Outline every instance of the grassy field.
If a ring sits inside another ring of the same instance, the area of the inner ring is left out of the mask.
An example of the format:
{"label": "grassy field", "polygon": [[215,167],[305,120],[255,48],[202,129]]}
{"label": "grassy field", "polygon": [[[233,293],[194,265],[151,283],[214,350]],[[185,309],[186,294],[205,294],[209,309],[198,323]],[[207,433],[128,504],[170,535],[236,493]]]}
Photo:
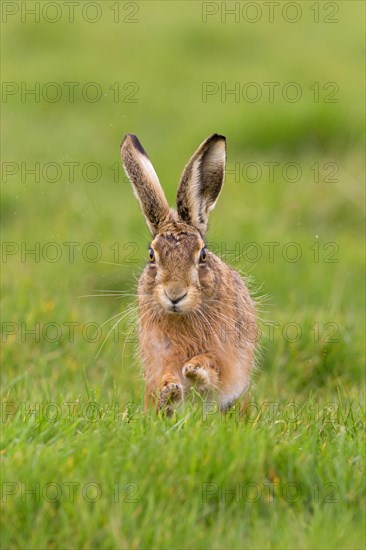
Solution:
{"label": "grassy field", "polygon": [[[364,53],[364,4],[360,2],[297,2],[297,8],[284,1],[270,13],[267,3],[163,2],[79,2],[71,19],[64,2],[32,2],[3,3],[2,64],[3,91],[2,116],[2,346],[1,547],[5,549],[176,548],[358,549],[365,547],[364,328]],[[210,221],[209,246],[250,278],[254,293],[260,297],[261,352],[245,418],[235,409],[225,417],[196,397],[169,420],[142,413],[143,382],[135,344],[134,296],[137,276],[147,260],[148,232],[129,184],[120,169],[119,146],[125,132],[136,133],[147,150],[172,205],[182,167],[202,140],[215,131],[227,136],[228,171],[223,192]],[[232,15],[224,12],[236,4],[241,8]],[[127,316],[114,327],[122,310]],[[26,15],[32,7],[40,13]]]}

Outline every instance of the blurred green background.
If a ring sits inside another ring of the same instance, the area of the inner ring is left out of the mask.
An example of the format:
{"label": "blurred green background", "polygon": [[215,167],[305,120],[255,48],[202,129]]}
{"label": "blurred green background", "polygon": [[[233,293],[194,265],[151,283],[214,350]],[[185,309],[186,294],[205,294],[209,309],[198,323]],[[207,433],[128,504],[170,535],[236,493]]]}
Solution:
{"label": "blurred green background", "polygon": [[[73,23],[64,2],[6,2],[2,3],[2,234],[3,400],[20,404],[53,401],[96,400],[102,407],[117,398],[122,412],[128,402],[142,403],[143,383],[131,340],[123,341],[133,327],[128,316],[118,328],[117,339],[112,336],[100,347],[115,321],[106,322],[99,340],[91,344],[83,329],[88,322],[102,324],[132,303],[134,296],[78,298],[97,289],[120,290],[133,294],[139,270],[145,264],[149,237],[135,197],[120,167],[119,146],[125,132],[136,134],[148,152],[172,206],[181,171],[196,147],[214,131],[227,136],[228,170],[224,188],[212,217],[208,240],[229,263],[251,277],[254,292],[263,297],[259,313],[263,329],[262,352],[252,395],[260,402],[336,403],[341,408],[360,401],[364,372],[364,2],[280,2],[271,20],[268,2],[172,2],[76,2]],[[344,422],[329,432],[329,444],[345,461],[336,467],[332,453],[324,459],[318,428],[304,422],[301,434],[315,445],[299,450],[290,433],[292,450],[285,459],[278,448],[271,462],[262,445],[278,442],[276,429],[271,422],[244,436],[254,447],[242,447],[243,433],[237,436],[216,418],[208,429],[195,421],[177,440],[165,435],[173,428],[152,416],[142,420],[135,432],[124,425],[124,445],[117,445],[120,425],[73,427],[64,422],[40,426],[34,418],[6,417],[4,461],[8,480],[53,478],[47,467],[53,462],[64,476],[64,454],[78,453],[78,436],[82,437],[79,459],[74,458],[67,475],[78,480],[113,472],[118,477],[118,462],[129,459],[132,478],[151,483],[149,497],[121,522],[118,510],[97,512],[82,502],[79,507],[55,511],[51,505],[27,507],[14,497],[7,504],[5,547],[173,547],[260,547],[362,547],[361,462],[349,441],[342,452],[337,442],[350,434]],[[329,482],[354,476],[339,505],[316,512],[315,521],[305,504],[298,512],[303,519],[301,529],[285,530],[294,513],[283,502],[270,519],[260,507],[249,513],[249,530],[242,529],[242,511],[231,502],[229,534],[225,509],[216,510],[218,520],[212,524],[198,491],[181,498],[192,505],[186,529],[174,534],[177,517],[176,493],[160,494],[161,482],[181,487],[188,483],[181,465],[166,478],[154,478],[157,443],[164,449],[161,467],[166,473],[173,456],[181,463],[195,454],[193,432],[197,443],[207,438],[206,475],[192,465],[190,476],[198,482],[220,479],[220,463],[226,463],[232,480],[265,478],[277,467],[288,479],[311,482],[314,468],[309,457],[322,455]],[[255,539],[253,532],[273,521],[283,526],[275,537],[272,532]],[[228,451],[225,460],[209,463],[218,442]],[[343,517],[345,522],[330,541],[326,529]],[[143,513],[150,523],[162,526],[156,533],[145,531]],[[293,474],[300,459],[307,473],[304,479]],[[75,97],[70,101],[68,83],[75,83]],[[359,424],[354,421],[350,437],[357,438]],[[25,333],[39,324],[40,337]],[[296,249],[288,243],[295,243],[302,257],[292,262]],[[55,324],[46,337],[42,330],[49,322]],[[40,10],[36,17],[25,13],[30,8]],[[76,323],[74,338],[70,338],[70,323]],[[33,168],[40,171],[39,178],[26,171]],[[248,467],[251,453],[260,457]],[[274,83],[274,97],[269,96],[269,83]],[[25,255],[25,249],[36,249],[36,255]],[[85,447],[90,471],[82,458]]]}

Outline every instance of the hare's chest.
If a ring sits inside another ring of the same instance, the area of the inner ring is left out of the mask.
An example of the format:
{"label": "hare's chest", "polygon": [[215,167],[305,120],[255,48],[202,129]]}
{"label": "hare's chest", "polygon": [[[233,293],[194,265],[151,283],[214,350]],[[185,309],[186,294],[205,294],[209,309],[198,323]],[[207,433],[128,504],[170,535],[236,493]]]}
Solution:
{"label": "hare's chest", "polygon": [[170,340],[166,335],[157,333],[155,330],[150,336],[150,347],[152,355],[157,358],[163,359],[168,357],[172,352],[172,344]]}

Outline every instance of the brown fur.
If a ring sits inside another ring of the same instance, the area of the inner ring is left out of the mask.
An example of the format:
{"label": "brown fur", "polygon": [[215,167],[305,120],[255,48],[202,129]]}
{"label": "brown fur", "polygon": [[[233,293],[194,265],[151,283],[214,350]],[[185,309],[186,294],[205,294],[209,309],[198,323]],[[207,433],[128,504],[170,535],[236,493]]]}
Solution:
{"label": "brown fur", "polygon": [[146,395],[145,406],[152,402],[169,413],[173,411],[174,405],[182,401],[192,385],[210,399],[214,397],[224,410],[248,389],[254,362],[257,332],[253,302],[243,281],[237,273],[209,251],[204,262],[201,255],[209,211],[214,205],[222,186],[225,167],[225,139],[215,134],[201,145],[184,170],[177,196],[178,212],[168,210],[164,195],[146,153],[141,154],[142,147],[134,136],[127,136],[121,147],[123,163],[137,195],[154,238],[151,244],[156,260],[147,265],[140,278],[138,289],[139,311],[139,345],[145,368]]}

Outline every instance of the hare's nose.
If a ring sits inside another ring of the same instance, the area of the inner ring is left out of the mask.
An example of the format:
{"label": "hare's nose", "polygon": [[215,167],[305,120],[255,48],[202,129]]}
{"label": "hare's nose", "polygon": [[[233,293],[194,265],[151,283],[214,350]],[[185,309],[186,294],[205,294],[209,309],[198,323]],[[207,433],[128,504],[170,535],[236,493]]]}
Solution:
{"label": "hare's nose", "polygon": [[166,291],[165,290],[165,294],[169,299],[172,303],[174,305],[178,304],[187,294],[187,292],[185,292],[181,294],[178,296],[175,295],[177,294],[170,293],[170,294]]}

